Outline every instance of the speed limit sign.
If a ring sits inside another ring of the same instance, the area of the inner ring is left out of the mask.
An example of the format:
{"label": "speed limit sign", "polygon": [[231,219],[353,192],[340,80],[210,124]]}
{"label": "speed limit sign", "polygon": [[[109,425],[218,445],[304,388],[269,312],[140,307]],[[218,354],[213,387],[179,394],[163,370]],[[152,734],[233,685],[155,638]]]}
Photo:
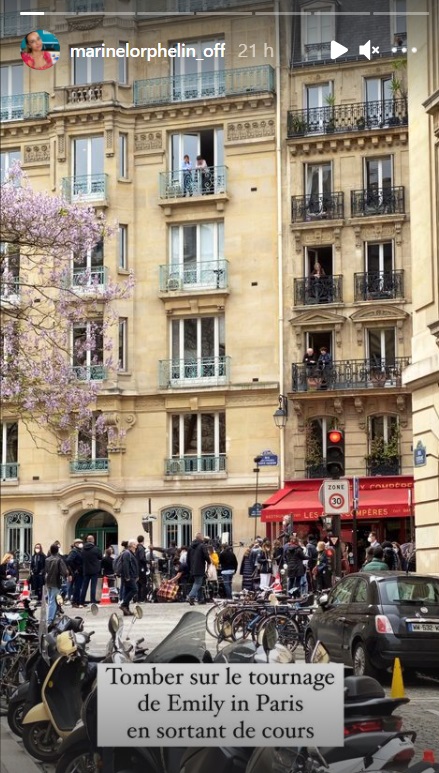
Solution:
{"label": "speed limit sign", "polygon": [[322,487],[322,495],[321,500],[323,505],[324,513],[328,515],[332,515],[349,514],[349,480],[325,480]]}

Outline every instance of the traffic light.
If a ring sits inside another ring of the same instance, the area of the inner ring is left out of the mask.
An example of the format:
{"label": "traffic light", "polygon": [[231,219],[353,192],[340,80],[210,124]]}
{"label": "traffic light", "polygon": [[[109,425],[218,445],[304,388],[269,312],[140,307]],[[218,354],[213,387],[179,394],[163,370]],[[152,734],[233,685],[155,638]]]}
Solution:
{"label": "traffic light", "polygon": [[345,474],[345,455],[344,432],[337,429],[332,429],[327,432],[326,441],[326,466],[328,474],[333,478],[339,478]]}

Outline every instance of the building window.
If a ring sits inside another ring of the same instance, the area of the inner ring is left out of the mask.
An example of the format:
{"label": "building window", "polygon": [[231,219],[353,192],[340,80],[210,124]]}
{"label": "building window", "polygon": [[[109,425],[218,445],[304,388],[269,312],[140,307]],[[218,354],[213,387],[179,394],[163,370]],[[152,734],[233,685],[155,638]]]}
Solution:
{"label": "building window", "polygon": [[192,540],[192,510],[182,507],[177,506],[170,507],[162,511],[163,544],[165,548],[169,548],[173,544],[178,547],[189,546]]}
{"label": "building window", "polygon": [[379,158],[369,158],[365,159],[365,186],[368,192],[382,198],[385,191],[390,189],[393,185],[392,160],[392,156],[384,156]]}
{"label": "building window", "polygon": [[406,0],[393,0],[391,9],[393,13],[391,18],[393,22],[392,27],[392,44],[400,48],[406,45],[407,41],[407,27],[406,4]]}
{"label": "building window", "polygon": [[312,348],[317,356],[318,356],[322,347],[326,347],[329,353],[333,353],[333,335],[332,331],[305,331],[305,349]]}
{"label": "building window", "polygon": [[0,153],[0,184],[6,181],[10,167],[17,161],[21,161],[21,155],[20,150],[8,150]]}
{"label": "building window", "polygon": [[383,370],[387,367],[391,367],[395,365],[395,328],[371,328],[366,331],[367,336],[366,343],[367,355],[370,363],[371,371],[375,368]]}
{"label": "building window", "polygon": [[[225,468],[222,462],[225,458],[225,412],[218,413],[178,414],[171,416],[171,457],[175,459],[184,458],[188,462],[184,472],[197,471],[203,472],[218,471]],[[191,470],[191,458],[194,466]]]}
{"label": "building window", "polygon": [[128,265],[128,225],[119,225],[118,234],[118,268],[126,270]]}
{"label": "building window", "polygon": [[[74,85],[82,85],[102,82],[104,79],[104,58],[98,54],[93,57],[84,57],[75,55],[71,57],[73,70],[72,76]],[[87,49],[94,48],[96,52],[101,50],[101,44],[94,46],[85,45]]]}
{"label": "building window", "polygon": [[101,414],[97,411],[93,416],[89,426],[81,429],[77,434],[76,460],[77,472],[81,469],[108,470],[108,439],[107,430]]}
{"label": "building window", "polygon": [[305,87],[305,102],[307,113],[307,131],[315,133],[326,131],[329,121],[333,119],[332,108],[330,104],[333,92],[333,86],[332,82],[327,82],[323,83],[309,85]]}
{"label": "building window", "polygon": [[223,283],[225,268],[223,261],[224,253],[224,223],[203,223],[195,225],[172,226],[170,230],[170,267],[169,280],[170,288],[173,279],[177,278],[182,280],[183,285],[191,285],[213,287],[224,287]]}
{"label": "building window", "polygon": [[5,547],[6,551],[12,553],[21,565],[30,561],[33,550],[33,517],[30,513],[23,511],[14,511],[5,515]]}
{"label": "building window", "polygon": [[368,448],[368,454],[366,458],[368,475],[394,475],[400,473],[400,435],[398,417],[393,415],[378,415],[369,417]]}
{"label": "building window", "polygon": [[72,189],[70,192],[70,198],[83,200],[90,199],[99,199],[105,196],[106,191],[105,186],[104,163],[104,139],[102,135],[82,138],[73,140]]}
{"label": "building window", "polygon": [[211,505],[203,508],[201,512],[203,533],[212,540],[221,544],[233,544],[232,517],[232,509],[227,506],[219,505]]}
{"label": "building window", "polygon": [[226,376],[225,320],[223,315],[216,317],[189,318],[171,321],[171,329],[172,379],[216,380]]}
{"label": "building window", "polygon": [[104,255],[104,244],[102,239],[92,248],[87,250],[81,255],[75,255],[73,263],[73,286],[103,286],[105,282]]}
{"label": "building window", "polygon": [[11,64],[0,67],[0,92],[2,96],[2,101],[0,113],[0,121],[18,120],[23,118],[23,65],[21,61],[20,64]]}
{"label": "building window", "polygon": [[1,463],[1,477],[2,481],[18,479],[18,422],[2,422],[0,426],[1,430],[0,441],[1,445],[0,449]]}
{"label": "building window", "polygon": [[7,245],[3,243],[0,247],[1,273],[0,280],[0,294],[1,298],[6,298],[17,297],[19,293],[20,259],[20,253],[8,253],[8,247],[13,249],[14,245]]}
{"label": "building window", "polygon": [[[225,61],[224,57],[204,57],[204,50],[210,48],[214,49],[216,43],[222,43],[222,37],[214,39],[185,42],[179,41],[180,45],[186,45],[186,55],[193,49],[196,55],[192,56],[178,57],[172,59],[173,69],[173,97],[175,101],[204,98],[219,95],[226,92],[223,74]],[[176,42],[170,45],[176,46]]]}
{"label": "building window", "polygon": [[105,378],[105,369],[103,365],[103,353],[104,349],[103,340],[103,321],[99,319],[91,322],[81,323],[73,325],[72,340],[72,365],[77,379],[82,381],[89,380],[101,380]]}
{"label": "building window", "polygon": [[306,61],[311,61],[329,58],[330,54],[330,44],[331,40],[335,39],[335,9],[333,4],[327,4],[313,3],[302,8],[302,27],[303,59]]}
{"label": "building window", "polygon": [[180,171],[182,167],[184,155],[188,155],[193,168],[195,167],[197,156],[201,156],[206,162],[208,167],[216,167],[224,165],[224,133],[222,128],[216,129],[208,129],[186,133],[171,134],[171,155],[172,171]]}
{"label": "building window", "polygon": [[128,178],[128,135],[125,133],[119,133],[119,178]]}
{"label": "building window", "polygon": [[128,370],[127,360],[128,362],[128,322],[127,318],[119,318],[118,333],[118,370],[123,372]]}
{"label": "building window", "polygon": [[307,478],[317,478],[326,476],[327,431],[336,427],[336,421],[332,418],[320,417],[307,421],[305,431],[305,472]]}
{"label": "building window", "polygon": [[[128,58],[125,56],[118,58],[118,80],[119,84],[124,85],[128,84]],[[125,48],[127,41],[119,41],[119,47]]]}

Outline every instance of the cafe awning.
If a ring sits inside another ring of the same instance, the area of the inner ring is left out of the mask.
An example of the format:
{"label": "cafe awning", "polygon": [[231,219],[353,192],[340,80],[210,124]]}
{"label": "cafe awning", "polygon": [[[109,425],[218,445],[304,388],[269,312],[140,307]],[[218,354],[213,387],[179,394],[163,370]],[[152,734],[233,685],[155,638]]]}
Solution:
{"label": "cafe awning", "polygon": [[[357,518],[369,519],[393,517],[407,517],[412,515],[413,478],[409,476],[382,476],[378,477],[360,478],[359,482],[360,490]],[[324,514],[318,496],[319,489],[322,483],[321,479],[287,482],[284,487],[274,494],[264,503],[260,521],[267,523],[281,521],[284,515],[291,514],[296,521],[314,521]],[[341,520],[351,520],[352,513],[341,514]]]}

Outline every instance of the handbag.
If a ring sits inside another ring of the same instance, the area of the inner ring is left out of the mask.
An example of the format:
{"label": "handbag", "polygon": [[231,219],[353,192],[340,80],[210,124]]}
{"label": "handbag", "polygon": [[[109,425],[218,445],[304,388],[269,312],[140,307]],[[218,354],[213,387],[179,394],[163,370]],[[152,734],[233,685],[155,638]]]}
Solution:
{"label": "handbag", "polygon": [[164,580],[160,585],[157,591],[157,597],[162,601],[170,602],[175,600],[177,596],[179,588],[178,583],[174,582],[171,580]]}
{"label": "handbag", "polygon": [[208,565],[207,572],[207,580],[211,582],[217,582],[217,579],[218,580],[216,567],[212,563]]}

